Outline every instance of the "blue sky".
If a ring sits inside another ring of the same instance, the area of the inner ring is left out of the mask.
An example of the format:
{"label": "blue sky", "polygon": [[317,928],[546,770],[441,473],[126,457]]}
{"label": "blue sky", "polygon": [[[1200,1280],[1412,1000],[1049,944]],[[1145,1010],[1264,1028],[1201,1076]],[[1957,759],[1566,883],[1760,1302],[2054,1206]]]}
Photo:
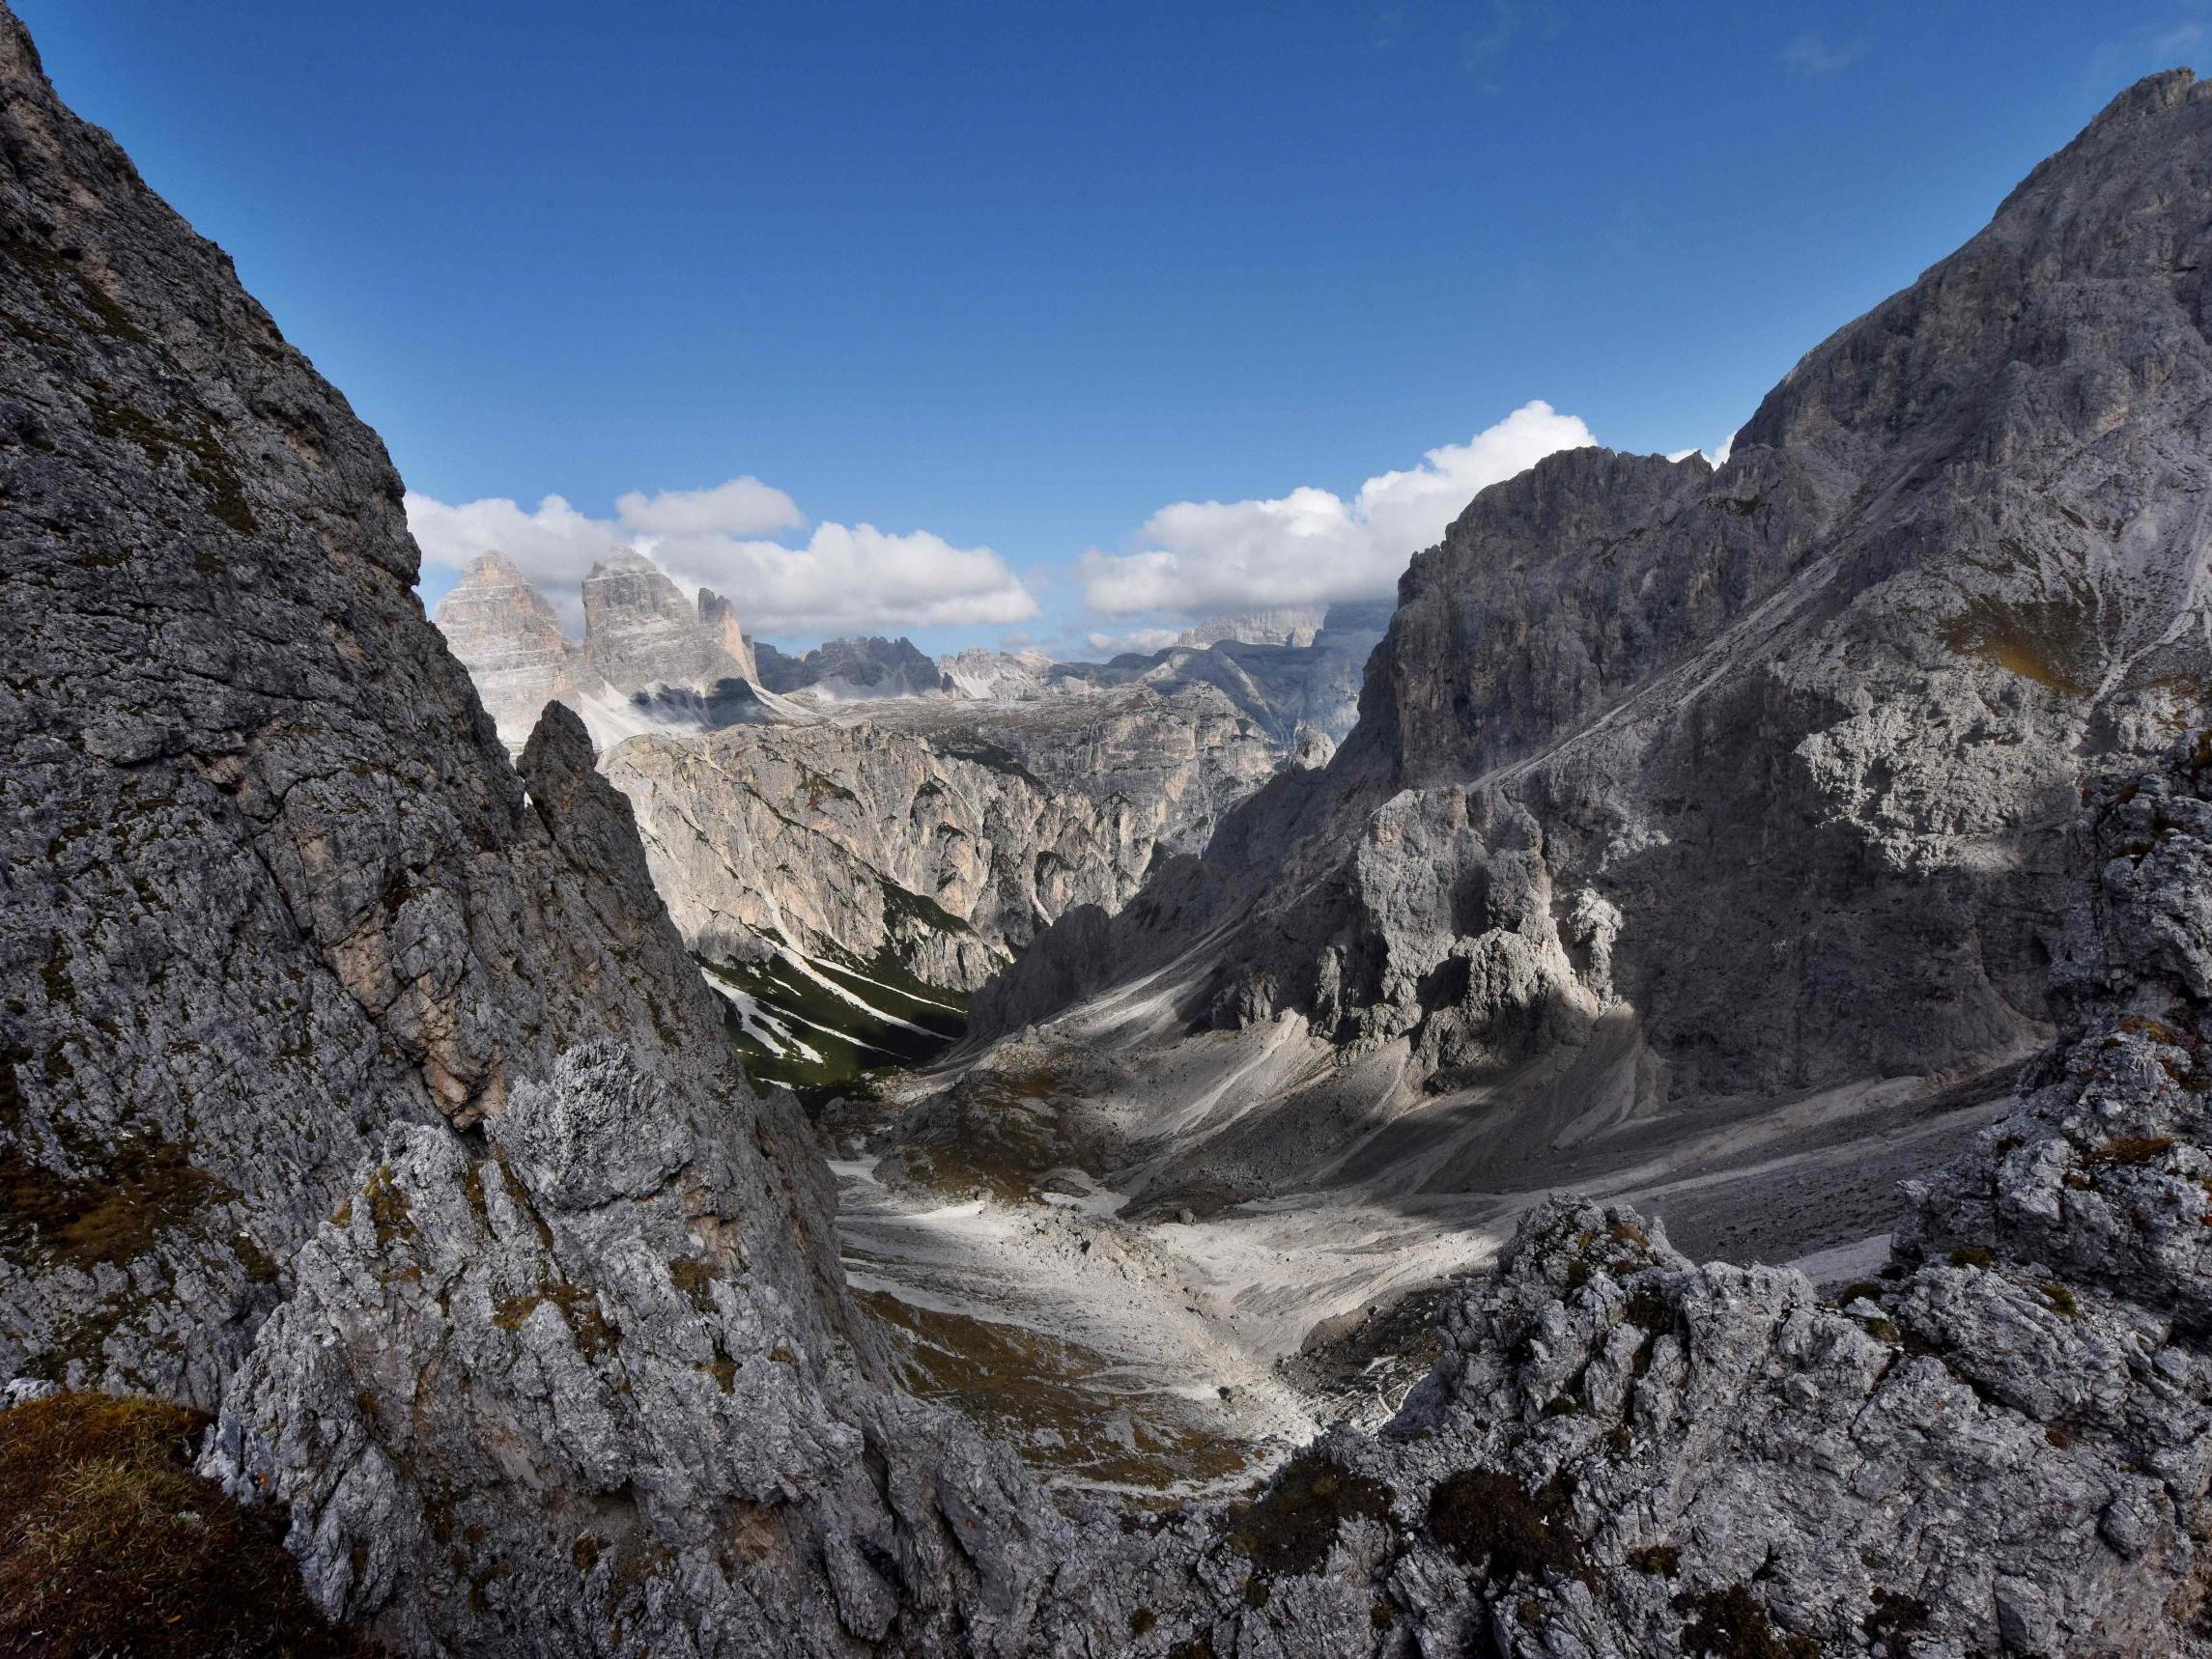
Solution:
{"label": "blue sky", "polygon": [[[234,257],[246,283],[384,437],[436,535],[461,548],[504,522],[467,504],[512,499],[551,580],[611,534],[661,540],[680,575],[723,585],[780,640],[865,626],[950,645],[1142,632],[1237,602],[1374,592],[1409,550],[1389,541],[1517,455],[1516,434],[1653,451],[1718,445],[1799,354],[1975,231],[2009,186],[2133,77],[2204,53],[2212,10],[2176,4],[1577,5],[1498,0],[1453,4],[646,4],[15,0],[66,98],[121,137],[152,183]],[[1493,427],[1536,399],[1558,412],[1416,471],[1417,509],[1366,511],[1361,485]],[[1176,502],[1248,506],[1163,517]]]}

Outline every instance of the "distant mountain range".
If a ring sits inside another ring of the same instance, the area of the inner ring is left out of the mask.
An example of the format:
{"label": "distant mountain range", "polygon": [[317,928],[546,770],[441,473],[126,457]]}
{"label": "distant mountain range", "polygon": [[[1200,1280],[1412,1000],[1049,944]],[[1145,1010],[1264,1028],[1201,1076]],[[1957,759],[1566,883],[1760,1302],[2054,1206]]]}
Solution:
{"label": "distant mountain range", "polygon": [[757,1077],[816,1092],[885,1065],[931,1057],[964,1031],[966,1001],[1039,930],[1074,904],[1117,909],[1165,855],[1198,851],[1221,816],[1290,760],[1318,765],[1353,719],[1358,672],[1388,618],[1381,606],[1268,615],[1211,626],[1207,641],[1095,663],[973,650],[935,662],[905,638],[837,639],[798,656],[745,636],[730,600],[703,589],[694,605],[647,557],[617,548],[584,578],[582,640],[563,637],[551,604],[502,553],[480,555],[440,604],[436,618],[510,745],[519,745],[550,701],[577,711],[600,750],[602,770],[631,798],[657,885],[733,1018]]}
{"label": "distant mountain range", "polygon": [[[1715,466],[1583,449],[1485,492],[1409,570],[1342,748],[1306,714],[1337,626],[1085,665],[973,664],[919,695],[846,699],[886,653],[829,653],[813,685],[780,692],[724,604],[691,602],[635,554],[603,562],[575,645],[506,567],[476,570],[441,638],[421,617],[400,480],[379,441],[107,137],[60,103],[20,23],[0,4],[0,1648],[24,1652],[862,1655],[914,1659],[2205,1654],[2212,1442],[2212,90],[2179,70],[2128,89],[1956,254],[1805,356]],[[970,1047],[904,1086],[901,1116],[837,1170],[788,1093],[749,1085],[734,1026],[794,1054],[833,1005],[935,1040],[944,980],[981,974],[1029,938],[977,997]],[[1219,1430],[1242,1394],[1289,1398],[1295,1369],[1412,1355],[1422,1380],[1375,1424],[1270,1415],[1264,1473]],[[1408,1235],[1457,1251],[1396,1336],[1369,1293],[1425,1271]],[[1033,1268],[1026,1324],[961,1297],[1013,1261]],[[872,1252],[837,1242],[836,1178],[873,1187]],[[1142,1357],[1178,1330],[1211,1343],[1172,1384]],[[1112,1353],[1038,1328],[1082,1299]],[[598,749],[571,698],[638,733]],[[895,1296],[890,1269],[925,1259],[937,1289]],[[486,713],[490,697],[529,725],[517,754]]]}

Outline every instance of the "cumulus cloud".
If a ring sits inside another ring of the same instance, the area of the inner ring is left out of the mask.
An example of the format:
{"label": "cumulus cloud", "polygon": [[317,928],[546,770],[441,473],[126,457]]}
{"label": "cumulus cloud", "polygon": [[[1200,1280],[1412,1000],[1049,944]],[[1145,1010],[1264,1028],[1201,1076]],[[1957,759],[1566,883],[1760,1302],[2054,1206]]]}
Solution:
{"label": "cumulus cloud", "polygon": [[815,526],[804,547],[715,536],[643,539],[643,549],[680,581],[711,586],[730,597],[749,627],[770,634],[834,634],[871,631],[1017,624],[1037,616],[1038,605],[1022,582],[989,548],[958,548],[929,532],[889,533],[865,522],[855,525],[827,522]]}
{"label": "cumulus cloud", "polygon": [[796,546],[769,538],[776,532],[803,530],[808,521],[787,494],[747,475],[708,489],[622,494],[612,519],[591,518],[555,494],[527,511],[509,498],[487,498],[452,506],[414,492],[406,496],[407,518],[427,563],[458,572],[484,550],[500,548],[544,591],[573,630],[581,625],[580,584],[591,566],[618,545],[651,555],[688,592],[706,585],[731,599],[747,631],[776,637],[1021,623],[1039,614],[1035,597],[990,548],[959,548],[929,532],[891,533],[869,524],[819,523]]}
{"label": "cumulus cloud", "polygon": [[1080,562],[1087,607],[1109,618],[1152,612],[1196,616],[1276,606],[1388,597],[1411,554],[1434,542],[1479,491],[1527,468],[1548,454],[1596,442],[1583,420],[1533,400],[1464,443],[1431,450],[1420,466],[1371,477],[1350,499],[1309,486],[1275,499],[1177,503],[1155,513],[1143,527],[1144,548],[1131,553],[1085,552]]}
{"label": "cumulus cloud", "polygon": [[788,494],[746,474],[710,489],[687,491],[661,491],[649,497],[635,490],[617,498],[617,515],[626,525],[644,533],[685,535],[756,535],[803,527],[808,520]]}
{"label": "cumulus cloud", "polygon": [[1693,454],[1702,453],[1708,462],[1716,467],[1725,464],[1731,454],[1737,434],[1731,433],[1729,436],[1722,440],[1716,445],[1701,449],[1691,448],[1668,453],[1667,460],[1679,463]]}

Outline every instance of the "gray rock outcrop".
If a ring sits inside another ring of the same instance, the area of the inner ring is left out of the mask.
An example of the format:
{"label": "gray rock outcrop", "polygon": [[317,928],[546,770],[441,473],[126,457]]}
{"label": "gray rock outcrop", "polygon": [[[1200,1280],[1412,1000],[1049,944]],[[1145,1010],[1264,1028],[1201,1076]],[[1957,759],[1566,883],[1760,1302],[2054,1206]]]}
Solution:
{"label": "gray rock outcrop", "polygon": [[655,881],[688,943],[709,958],[749,955],[771,934],[809,953],[863,964],[885,959],[925,984],[969,993],[984,983],[1043,926],[1077,904],[1117,909],[1162,856],[1203,847],[1219,817],[1262,784],[1282,761],[1276,744],[1209,687],[1169,697],[1142,689],[1009,707],[935,699],[864,704],[861,717],[747,726],[697,736],[645,737],[623,744],[604,759],[605,773],[634,803]]}
{"label": "gray rock outcrop", "polygon": [[554,608],[505,553],[493,549],[471,561],[458,583],[440,601],[435,619],[452,653],[466,666],[482,701],[510,746],[520,747],[548,703],[558,701],[574,707],[610,689],[586,661],[581,644],[565,636]]}
{"label": "gray rock outcrop", "polygon": [[229,262],[151,194],[115,145],[58,103],[17,21],[0,14],[0,507],[7,901],[1,908],[0,1372],[221,1406],[208,1460],[241,1490],[290,1502],[290,1542],[318,1602],[406,1652],[841,1651],[883,1638],[924,1651],[1005,1651],[1028,1606],[1011,1575],[1032,1562],[1012,1460],[893,1392],[837,1272],[822,1167],[788,1110],[748,1092],[714,1002],[653,895],[626,803],[597,773],[582,725],[554,705],[513,767],[466,677],[420,611],[398,479],[379,443],[239,287]]}
{"label": "gray rock outcrop", "polygon": [[[696,597],[698,619],[713,651],[709,667],[719,670],[725,664],[736,676],[757,685],[761,681],[752,639],[744,633],[736,608],[727,598],[703,586]],[[718,672],[716,678],[728,677]]]}
{"label": "gray rock outcrop", "polygon": [[[1246,1503],[1153,1514],[1039,1499],[1007,1453],[898,1392],[837,1272],[827,1173],[787,1101],[752,1096],[579,718],[552,706],[515,765],[411,592],[417,563],[383,450],[109,141],[60,106],[14,17],[0,8],[0,628],[6,906],[0,908],[0,1368],[221,1405],[202,1464],[241,1496],[289,1504],[290,1544],[315,1600],[404,1654],[1213,1655],[2203,1653],[2212,1420],[2212,739],[2123,765],[2195,696],[2202,550],[2185,507],[2203,466],[2198,304],[2212,103],[2183,73],[2143,82],[2012,198],[1990,238],[1802,365],[1718,475],[1608,458],[1554,465],[1485,498],[1413,576],[1356,737],[1324,772],[1294,769],[1217,833],[1206,862],[1270,860],[1316,914],[1370,900],[1392,950],[1449,916],[1468,974],[1432,1053],[1571,1040],[1584,997],[1651,996],[1638,930],[1665,902],[1612,872],[1644,848],[1756,849],[1772,867],[1699,866],[1742,954],[1780,975],[1759,882],[1840,874],[1774,845],[1835,846],[1909,951],[1975,917],[1981,956],[1930,955],[1922,1017],[1858,1042],[1973,1047],[1959,988],[2030,985],[1986,895],[1993,868],[2050,928],[2033,1013],[2056,1027],[2005,1119],[1915,1192],[1891,1270],[1825,1303],[1796,1272],[1689,1263],[1632,1215],[1559,1198],[1532,1214],[1495,1275],[1451,1299],[1439,1366],[1384,1435],[1329,1435]],[[1108,952],[1218,911],[1234,882],[1187,858],[1125,927],[1080,909],[1052,932]],[[1913,1005],[1845,917],[1796,915],[1873,1007]],[[1547,623],[1545,673],[1487,652],[1517,589],[1587,601]],[[1694,841],[1692,811],[1658,792],[1729,778],[1759,840]],[[1391,1005],[1389,970],[1338,960],[1332,1031]],[[1777,1054],[1724,1021],[1700,1076],[1754,1075]],[[1224,1025],[1305,992],[1240,978]],[[1807,1062],[1839,1051],[1822,1013],[1788,1027]],[[1720,972],[1724,952],[1688,937],[1680,971]]]}
{"label": "gray rock outcrop", "polygon": [[[1157,971],[1187,1021],[1270,1043],[1287,1017],[1359,1076],[1322,1060],[1262,1103],[1229,1090],[1207,1121],[1184,1122],[1177,1158],[1248,1192],[1303,1180],[1370,1131],[1378,1065],[1425,1103],[1365,1143],[1363,1167],[1411,1161],[1432,1189],[1481,1187],[1516,1167],[1535,1178],[1571,1126],[1642,1124],[1690,1107],[1741,1111],[1874,1078],[1925,1077],[1931,1086],[2013,1063],[2047,1032],[2046,970],[2066,890],[2055,833],[2088,783],[2133,767],[2203,716],[2212,668],[2203,522],[2212,352],[2200,324],[2199,263],[2212,229],[2212,100],[2182,76],[2143,82],[2020,186],[1966,248],[1806,356],[1745,425],[1726,464],[1572,450],[1485,492],[1406,573],[1388,638],[1369,663],[1359,726],[1324,773],[1288,773],[1226,824],[1203,860],[1166,870],[1120,914],[1109,947],[1079,929],[1060,963],[1051,932],[978,1006],[978,1028],[1004,1031],[1061,1013],[1064,996]],[[1204,1042],[1152,1029],[1123,1055],[1134,1085]]]}
{"label": "gray rock outcrop", "polygon": [[2009,1114],[1913,1195],[1895,1258],[1879,1276],[1826,1299],[1797,1271],[1689,1262],[1633,1212],[1557,1197],[1527,1216],[1496,1270],[1444,1309],[1442,1361],[1380,1436],[1333,1433],[1294,1460],[1249,1507],[1199,1514],[1135,1542],[1110,1542],[1055,1580],[1061,1629],[1146,1628],[1139,1653],[1206,1650],[1224,1657],[1489,1652],[1507,1655],[2205,1654],[2204,1543],[2212,1486],[2212,1365],[2204,1354],[2212,1131],[2202,1061],[2212,1043],[2212,921],[2203,894],[2212,858],[2212,738],[2198,736],[2143,776],[2100,786],[2073,839],[2079,881],[2054,979],[2060,1039],[2040,1056]]}
{"label": "gray rock outcrop", "polygon": [[918,696],[955,689],[950,678],[907,638],[864,637],[831,639],[815,649],[795,656],[762,643],[757,650],[762,686],[779,693],[806,693],[816,701],[835,702]]}
{"label": "gray rock outcrop", "polygon": [[888,1388],[874,1348],[779,1284],[777,1230],[829,1209],[828,1181],[792,1109],[762,1102],[742,1117],[662,1081],[611,1041],[566,1050],[546,1081],[521,1083],[476,1146],[434,1127],[392,1130],[374,1149],[362,1181],[298,1259],[295,1288],[232,1383],[204,1464],[237,1495],[290,1504],[293,1548],[317,1604],[405,1651],[840,1653],[889,1642],[894,1651],[1016,1653],[1035,1599],[1038,1562],[1062,1524],[1033,1499],[1010,1455]]}
{"label": "gray rock outcrop", "polygon": [[[1006,653],[973,649],[940,660],[939,666],[961,695],[996,701],[1027,701],[1140,688],[1170,696],[1197,686],[1211,687],[1288,748],[1309,731],[1340,742],[1356,722],[1362,677],[1368,657],[1382,638],[1390,617],[1390,606],[1339,605],[1297,614],[1314,626],[1269,628],[1246,618],[1190,632],[1182,642],[1149,654],[1124,653],[1105,662],[1057,661],[1036,652]],[[1191,637],[1202,631],[1211,636],[1202,644]]]}
{"label": "gray rock outcrop", "polygon": [[695,607],[686,603],[672,580],[646,557],[618,548],[594,568],[583,586],[585,635],[581,642],[565,637],[553,605],[507,556],[495,549],[471,561],[459,583],[440,601],[436,620],[448,645],[467,669],[510,749],[520,749],[546,705],[556,701],[581,716],[597,746],[604,748],[640,732],[699,729],[762,717],[753,647],[728,599],[701,587]]}
{"label": "gray rock outcrop", "polygon": [[587,573],[581,587],[585,658],[603,680],[626,697],[666,686],[703,689],[725,678],[756,679],[756,673],[748,673],[744,639],[727,600],[704,590],[697,605],[687,602],[673,581],[647,557],[626,548],[614,548]]}
{"label": "gray rock outcrop", "polygon": [[938,658],[937,666],[959,695],[989,700],[1019,700],[1046,694],[1047,682],[1056,661],[1048,654],[1033,648],[1010,652],[973,647]]}
{"label": "gray rock outcrop", "polygon": [[1303,647],[1312,645],[1324,625],[1327,607],[1316,605],[1276,607],[1239,614],[1212,617],[1184,630],[1175,643],[1180,646],[1201,649],[1222,642]]}

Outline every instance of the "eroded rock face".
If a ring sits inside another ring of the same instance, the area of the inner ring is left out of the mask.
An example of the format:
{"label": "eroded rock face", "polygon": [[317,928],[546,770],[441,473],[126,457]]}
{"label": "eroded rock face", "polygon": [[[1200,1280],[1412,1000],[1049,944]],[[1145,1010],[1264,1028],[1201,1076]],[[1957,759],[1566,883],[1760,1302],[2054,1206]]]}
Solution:
{"label": "eroded rock face", "polygon": [[[1409,1090],[1465,1101],[1470,1116],[1539,1110],[1531,1078],[1573,1064],[1601,1011],[1633,1026],[1632,1111],[1776,1099],[1863,1079],[1979,1072],[2028,1053],[2047,1030],[2046,970],[2065,901],[2056,834],[2085,784],[2132,769],[2201,716],[2211,666],[2201,499],[2212,359],[2200,323],[2199,262],[2212,227],[2212,98],[2170,76],[2139,86],[2021,186],[1965,249],[1805,357],[1744,430],[1726,465],[1572,450],[1484,492],[1405,576],[1388,639],[1370,662],[1359,727],[1322,777],[1285,776],[1229,823],[1199,866],[1168,869],[1121,914],[1113,948],[1052,965],[1052,935],[977,1008],[978,1027],[1005,1031],[1059,1012],[1055,997],[1177,964],[1179,1007],[1222,1030],[1295,1018],[1347,1056],[1391,1055]],[[1251,1172],[1279,1145],[1342,1148],[1348,1109],[1326,1075],[1254,1112],[1223,1100],[1224,1139],[1184,1152]],[[1484,1185],[1489,1151],[1430,1165],[1436,1186]],[[1174,1043],[1130,1054],[1133,1071],[1175,1062]],[[1306,1180],[1312,1163],[1256,1179]]]}
{"label": "eroded rock face", "polygon": [[0,1236],[0,1367],[211,1402],[284,1284],[285,1264],[344,1186],[371,1139],[395,1122],[472,1121],[587,1031],[656,1040],[655,1020],[683,1007],[713,1030],[679,954],[614,966],[652,926],[640,861],[582,869],[525,792],[465,676],[421,616],[397,480],[381,446],[239,289],[227,260],[151,196],[116,147],[56,103],[19,27],[1,28],[0,302],[14,321],[0,343],[0,533],[5,533],[5,805],[8,902],[0,910],[6,1103],[0,1121],[7,1196]]}
{"label": "eroded rock face", "polygon": [[1182,631],[1177,644],[1201,649],[1221,642],[1309,647],[1323,626],[1327,607],[1316,605],[1276,607],[1239,614],[1211,618]]}
{"label": "eroded rock face", "polygon": [[1012,700],[1036,697],[1047,693],[1047,682],[1056,661],[1046,653],[1034,649],[1007,652],[973,647],[937,659],[937,666],[960,695],[978,699]]}
{"label": "eroded rock face", "polygon": [[1118,908],[1161,856],[1202,847],[1218,820],[1281,763],[1275,744],[1219,694],[1203,687],[1171,698],[1141,690],[1007,707],[940,700],[867,703],[860,719],[745,726],[697,737],[644,738],[621,745],[602,764],[635,806],[655,880],[687,942],[706,956],[742,955],[770,932],[806,951],[864,963],[886,957],[924,983],[965,992],[980,986],[1042,927],[1077,904]]}
{"label": "eroded rock face", "polygon": [[1011,1461],[892,1392],[837,1273],[823,1167],[786,1112],[748,1092],[715,1005],[652,892],[627,804],[597,773],[582,724],[553,704],[515,765],[411,593],[417,563],[384,451],[239,288],[228,262],[150,193],[113,144],[58,103],[18,23],[0,11],[0,497],[7,904],[1,906],[0,1370],[221,1406],[208,1467],[291,1503],[291,1541],[317,1599],[406,1651],[612,1651],[636,1635],[661,1651],[831,1651],[888,1635],[925,1650],[1004,1651],[1033,1562]]}
{"label": "eroded rock face", "polygon": [[893,1639],[900,1651],[1014,1653],[1034,1602],[1038,1563],[1063,1526],[1033,1500],[1012,1457],[873,1381],[874,1350],[852,1351],[779,1288],[760,1228],[798,1208],[826,1212],[828,1180],[789,1105],[702,1111],[610,1041],[567,1050],[544,1083],[520,1083],[477,1147],[433,1127],[392,1131],[372,1153],[361,1184],[298,1259],[297,1291],[267,1326],[208,1449],[205,1466],[237,1493],[292,1504],[292,1547],[319,1605],[410,1652],[441,1651],[830,1653]]}
{"label": "eroded rock face", "polygon": [[[2141,775],[2093,783],[2073,845],[2054,827],[2046,858],[2086,872],[2056,938],[2048,1011],[2060,1030],[2007,1119],[1916,1195],[1891,1273],[1827,1304],[1794,1272],[1690,1264],[1631,1215],[1561,1198],[1533,1214],[1500,1269],[1447,1310],[1444,1362],[1384,1436],[1330,1435],[1249,1504],[1149,1518],[1044,1504],[1007,1455],[897,1393],[837,1281],[824,1172],[789,1109],[749,1094],[580,720],[549,708],[515,768],[410,592],[415,563],[383,451],[105,139],[58,105],[13,16],[0,16],[0,529],[7,536],[5,860],[0,1365],[222,1404],[203,1463],[241,1494],[289,1502],[291,1543],[316,1599],[404,1653],[1344,1654],[2203,1652],[2201,1543],[2212,1466],[2212,1372],[2204,1354],[2212,1040],[2212,745],[2189,738]],[[1412,919],[1450,905],[1493,1005],[1576,1011],[1534,989],[1566,974],[1597,999],[1623,973],[1634,913],[1569,886],[1551,859],[1554,798],[1396,787],[1360,854]],[[2091,266],[2165,237],[2206,108],[2182,76],[2142,86],[2014,199]],[[1300,843],[1378,763],[1371,738],[1319,773],[1297,769],[1224,830],[1240,858]],[[2149,536],[2137,573],[2186,622],[2194,579]],[[2127,668],[2089,706],[2123,749],[2143,708]],[[1453,886],[1450,850],[1480,839],[1480,883]],[[1112,950],[1111,923],[1079,910],[1066,933]],[[1412,695],[1408,722],[1480,747]],[[2157,633],[2129,661],[2170,662],[2183,635]],[[1349,1018],[1365,1003],[1348,960],[1332,981]],[[2140,196],[2113,182],[2129,153],[2151,180]]]}
{"label": "eroded rock face", "polygon": [[939,666],[963,695],[1004,701],[1084,695],[1140,687],[1169,697],[1198,686],[1212,687],[1289,749],[1310,732],[1338,743],[1355,724],[1364,667],[1391,620],[1388,604],[1341,604],[1324,606],[1290,607],[1207,622],[1186,631],[1177,644],[1151,654],[1126,653],[1106,662],[1058,661],[1034,651],[1007,653],[975,648],[940,660]]}
{"label": "eroded rock face", "polygon": [[584,658],[581,645],[565,637],[553,607],[504,553],[495,550],[473,559],[457,584],[439,603],[435,620],[453,654],[468,670],[487,712],[492,715],[504,741],[517,747],[525,740],[547,703],[559,701],[573,705],[609,689]]}
{"label": "eroded rock face", "polygon": [[[593,669],[615,690],[628,697],[665,685],[705,689],[723,678],[754,679],[731,607],[721,596],[702,591],[698,605],[688,604],[674,582],[648,558],[629,548],[616,548],[591,569],[581,586],[585,625],[584,653]],[[730,650],[729,635],[737,633],[738,650]]]}
{"label": "eroded rock face", "polygon": [[744,633],[735,607],[729,600],[715,591],[701,587],[697,597],[698,619],[719,658],[739,677],[758,685],[760,678],[753,643]]}
{"label": "eroded rock face", "polygon": [[955,689],[947,674],[907,638],[864,637],[833,639],[810,651],[796,656],[766,645],[757,648],[762,686],[780,694],[806,692],[814,700],[830,702],[918,696]]}
{"label": "eroded rock face", "polygon": [[1295,1461],[1248,1510],[1200,1516],[1059,1575],[1070,1627],[1139,1618],[1157,1653],[1202,1639],[1220,1656],[1486,1651],[1511,1654],[2205,1653],[2203,1544],[2212,1482],[2212,1364],[2204,1355],[2212,1129],[2202,1060],[2212,1039],[2202,876],[2212,856],[2212,741],[2186,740],[2151,773],[2098,790],[2075,837],[2080,882],[2056,975],[2060,1039],[2040,1058],[2008,1115],[1913,1196],[1896,1256],[1881,1276],[1826,1299],[1797,1271],[1688,1262],[1636,1214],[1571,1198],[1550,1199],[1527,1216],[1495,1273],[1445,1310],[1441,1363],[1380,1437],[1332,1434]]}

